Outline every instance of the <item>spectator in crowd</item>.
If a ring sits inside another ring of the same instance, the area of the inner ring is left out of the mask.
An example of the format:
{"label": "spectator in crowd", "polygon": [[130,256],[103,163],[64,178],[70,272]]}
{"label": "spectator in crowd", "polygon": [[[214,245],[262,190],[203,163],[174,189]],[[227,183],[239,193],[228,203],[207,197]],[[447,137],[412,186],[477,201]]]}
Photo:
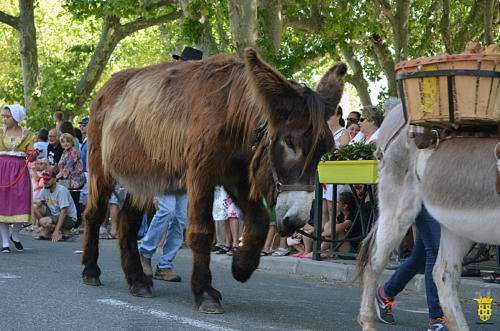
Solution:
{"label": "spectator in crowd", "polygon": [[63,117],[64,113],[60,111],[55,111],[53,115],[53,118],[55,122],[57,130],[58,129],[60,129],[60,124],[62,123],[63,119]]}
{"label": "spectator in crowd", "polygon": [[[355,198],[352,192],[346,191],[339,194],[337,200],[337,210],[334,239],[339,240],[343,239],[351,227],[354,225],[354,229],[350,232],[349,237],[352,238],[358,237],[362,235],[362,229],[360,221],[355,224],[356,212],[356,205]],[[361,239],[354,242],[347,241],[342,244],[338,249],[339,252],[344,252],[355,253],[361,240]],[[332,239],[332,221],[330,220],[323,225],[322,237],[326,239]],[[321,246],[321,250],[326,250],[330,249],[331,244],[327,242],[323,242]]]}
{"label": "spectator in crowd", "polygon": [[35,168],[33,173],[32,182],[33,197],[34,201],[37,200],[40,193],[43,188],[43,184],[42,173],[44,170],[48,169],[49,165],[48,160],[47,158],[43,158],[39,156],[34,162]]}
{"label": "spectator in crowd", "polygon": [[[85,183],[87,181],[83,171],[83,164],[80,156],[80,152],[74,148],[74,137],[67,133],[63,133],[60,138],[60,143],[64,150],[59,162],[59,172],[57,175],[57,179],[68,180],[68,187],[77,211],[77,225],[81,224],[81,211],[79,201],[80,195],[80,191]],[[60,125],[63,126],[65,122]]]}
{"label": "spectator in crowd", "polygon": [[[118,214],[125,200],[126,194],[122,186],[117,184],[114,189],[108,202],[109,218],[103,224],[100,229],[100,239],[110,239],[110,240],[118,238]],[[110,222],[111,228],[108,233],[108,226]]]}
{"label": "spectator in crowd", "polygon": [[268,256],[272,254],[273,252],[273,243],[276,233],[275,229],[276,227],[275,214],[274,210],[270,210],[265,199],[262,199],[263,204],[266,210],[270,217],[270,224],[266,238],[265,243],[260,255],[263,256]]}
{"label": "spectator in crowd", "polygon": [[[2,253],[10,253],[9,234],[9,225],[13,224],[13,231],[10,239],[14,244],[17,250],[23,250],[23,247],[18,236],[23,223],[31,223],[32,206],[31,201],[32,193],[31,188],[29,171],[24,171],[29,149],[33,149],[35,135],[30,131],[21,127],[19,123],[25,119],[26,115],[25,108],[18,104],[5,106],[2,110],[1,113],[5,127],[0,127],[0,234],[2,238]],[[31,156],[30,162],[36,158],[38,153],[34,152]]]}
{"label": "spectator in crowd", "polygon": [[378,136],[379,128],[384,118],[383,112],[379,107],[375,106],[367,106],[363,107],[362,114],[359,120],[360,128],[360,132],[353,140],[356,142],[363,142],[367,143],[371,142],[375,142]]}
{"label": "spectator in crowd", "polygon": [[219,248],[216,252],[216,254],[225,254],[232,256],[238,247],[239,229],[239,220],[243,215],[239,208],[234,203],[231,198],[222,186],[216,186],[214,194],[213,212],[212,210],[213,218],[216,222],[224,222],[225,226],[225,246]]}
{"label": "spectator in crowd", "polygon": [[433,280],[432,273],[439,248],[440,238],[440,225],[428,212],[423,205],[421,211],[417,217],[416,222],[416,241],[410,258],[406,260],[385,284],[377,289],[375,307],[378,319],[382,322],[388,324],[396,324],[392,312],[392,307],[394,304],[394,297],[403,290],[406,285],[419,271],[423,267],[425,267],[425,273],[426,295],[430,321],[428,330],[432,330],[447,331],[446,320],[440,305],[436,286]]}
{"label": "spectator in crowd", "polygon": [[[348,145],[351,139],[349,134],[347,130],[341,126],[339,122],[343,115],[343,110],[339,105],[334,115],[332,115],[328,121],[329,128],[333,134],[335,144],[335,148],[339,148]],[[323,216],[322,214],[323,224],[328,221],[329,221],[332,213],[333,185],[331,184],[324,184],[323,187]],[[337,185],[337,195],[346,188],[342,185]]]}
{"label": "spectator in crowd", "polygon": [[346,129],[349,133],[350,134],[350,138],[353,139],[360,131],[359,121],[355,119],[349,118],[347,120],[347,124]]}
{"label": "spectator in crowd", "polygon": [[79,123],[80,128],[82,133],[83,141],[81,145],[81,156],[83,167],[84,173],[86,178],[86,182],[83,187],[81,192],[80,197],[81,210],[83,211],[87,202],[88,196],[88,174],[86,165],[87,153],[87,134],[88,118],[83,118]]}
{"label": "spectator in crowd", "polygon": [[75,133],[75,137],[78,141],[78,142],[80,145],[81,148],[81,143],[83,142],[83,138],[81,130],[77,127],[75,128],[74,129]]}
{"label": "spectator in crowd", "polygon": [[[44,187],[38,198],[43,202],[39,207],[35,209],[36,216],[39,218],[42,229],[42,234],[34,239],[39,240],[52,240],[54,243],[60,240],[64,241],[70,238],[70,230],[74,227],[77,217],[77,213],[75,205],[71,196],[67,188],[56,183],[56,173],[51,169],[47,169],[41,174],[44,182]],[[58,237],[61,233],[61,239]]]}
{"label": "spectator in crowd", "polygon": [[352,119],[356,121],[357,122],[359,122],[361,115],[362,114],[358,111],[352,111],[348,114],[347,119]]}
{"label": "spectator in crowd", "polygon": [[154,278],[172,282],[177,282],[181,281],[181,277],[173,272],[173,261],[183,242],[183,230],[187,215],[187,194],[174,194],[172,195],[156,196],[159,208],[155,214],[145,235],[142,239],[139,248],[141,262],[143,269],[147,276],[152,276],[151,258],[156,251],[158,243],[162,240],[164,233],[168,230],[163,249],[163,254],[159,259]]}
{"label": "spectator in crowd", "polygon": [[40,157],[45,158],[47,157],[47,151],[49,143],[48,140],[48,130],[44,128],[43,128],[38,131],[37,136],[37,140],[34,144],[34,148],[42,151],[39,154]]}
{"label": "spectator in crowd", "polygon": [[[43,171],[49,168],[49,163],[47,158],[41,158],[40,155],[34,163],[35,167],[32,177],[33,202],[33,207],[36,208],[42,203],[39,199],[39,196],[44,186],[43,181],[42,175]],[[28,231],[32,231],[39,232],[40,228],[39,220],[35,214],[33,225],[24,228]]]}
{"label": "spectator in crowd", "polygon": [[74,146],[73,146],[79,153],[80,151],[80,144],[77,138],[76,137],[74,128],[71,122],[69,121],[63,121],[60,125],[60,130],[61,134],[62,134],[66,133],[71,135],[74,138],[72,138],[74,141]]}
{"label": "spectator in crowd", "polygon": [[79,126],[82,134],[82,141],[85,142],[87,138],[87,128],[89,120],[87,117],[85,118],[84,118],[79,122]]}
{"label": "spectator in crowd", "polygon": [[60,136],[60,131],[55,128],[50,130],[48,136],[49,144],[47,150],[47,155],[51,169],[58,172],[58,164],[62,154],[64,150],[61,145],[59,140]]}

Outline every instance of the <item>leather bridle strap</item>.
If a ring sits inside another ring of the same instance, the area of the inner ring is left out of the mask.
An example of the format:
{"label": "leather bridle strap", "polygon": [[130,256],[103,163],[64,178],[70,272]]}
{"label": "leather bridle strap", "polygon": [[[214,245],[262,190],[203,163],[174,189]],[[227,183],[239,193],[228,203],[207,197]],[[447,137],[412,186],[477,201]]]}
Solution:
{"label": "leather bridle strap", "polygon": [[268,156],[270,164],[273,179],[274,183],[274,198],[276,202],[279,193],[286,191],[301,191],[314,192],[315,188],[315,185],[298,184],[290,185],[286,184],[282,184],[279,180],[277,174],[271,155],[271,139],[268,146]]}

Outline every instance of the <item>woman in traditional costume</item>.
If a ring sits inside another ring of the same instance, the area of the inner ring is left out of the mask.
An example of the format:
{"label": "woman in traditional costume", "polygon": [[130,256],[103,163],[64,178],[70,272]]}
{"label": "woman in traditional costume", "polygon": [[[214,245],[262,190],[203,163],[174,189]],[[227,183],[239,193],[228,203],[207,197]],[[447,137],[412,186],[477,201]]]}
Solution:
{"label": "woman in traditional costume", "polygon": [[[10,251],[9,239],[14,243],[16,249],[22,250],[23,248],[18,235],[23,224],[27,223],[31,223],[32,205],[32,199],[31,182],[28,168],[26,167],[27,151],[33,148],[35,136],[32,132],[18,125],[26,116],[26,112],[23,106],[16,104],[5,106],[2,110],[2,116],[5,127],[0,127],[0,232],[2,239],[2,252],[9,253]],[[12,234],[9,238],[9,225],[13,224],[13,230]],[[31,161],[35,159],[38,153],[35,152],[31,157]]]}

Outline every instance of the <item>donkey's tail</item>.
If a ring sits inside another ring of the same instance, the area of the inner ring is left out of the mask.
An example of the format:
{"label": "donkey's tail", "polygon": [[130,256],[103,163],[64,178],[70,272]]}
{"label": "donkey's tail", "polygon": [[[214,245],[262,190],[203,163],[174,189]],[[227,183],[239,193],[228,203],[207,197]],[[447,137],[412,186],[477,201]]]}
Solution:
{"label": "donkey's tail", "polygon": [[361,246],[360,246],[358,255],[357,260],[357,279],[362,281],[362,276],[365,270],[371,259],[374,245],[375,243],[376,235],[378,227],[378,222],[375,222],[374,226],[366,238],[362,242]]}

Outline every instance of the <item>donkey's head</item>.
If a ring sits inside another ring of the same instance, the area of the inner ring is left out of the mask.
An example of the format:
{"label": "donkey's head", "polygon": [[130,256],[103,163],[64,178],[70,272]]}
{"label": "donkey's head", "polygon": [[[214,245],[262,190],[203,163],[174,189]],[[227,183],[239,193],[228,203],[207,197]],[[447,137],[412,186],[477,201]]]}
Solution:
{"label": "donkey's head", "polygon": [[[305,86],[286,80],[282,75],[262,61],[254,50],[248,48],[245,52],[245,62],[250,75],[255,98],[260,101],[268,123],[267,140],[262,142],[252,162],[252,175],[255,183],[274,183],[265,187],[260,186],[258,190],[268,198],[273,197],[276,213],[277,229],[281,236],[291,235],[296,229],[303,226],[309,218],[311,205],[314,193],[314,183],[317,165],[322,155],[332,149],[334,143],[331,132],[327,125],[327,121],[334,112],[341,98],[344,84],[343,79],[347,69],[344,63],[336,63],[320,81],[316,92]],[[274,194],[269,194],[271,185]],[[264,167],[268,171],[261,171]]]}

